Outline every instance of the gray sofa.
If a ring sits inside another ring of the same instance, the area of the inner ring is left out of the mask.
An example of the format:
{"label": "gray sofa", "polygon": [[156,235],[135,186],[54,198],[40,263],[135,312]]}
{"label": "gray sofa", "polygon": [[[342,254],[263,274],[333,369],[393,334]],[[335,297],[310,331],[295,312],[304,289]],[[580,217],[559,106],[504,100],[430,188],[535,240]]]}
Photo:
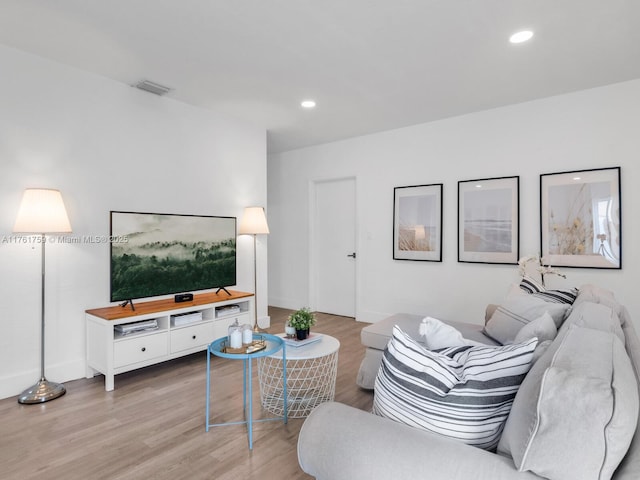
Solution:
{"label": "gray sofa", "polygon": [[[524,479],[580,480],[597,479],[640,480],[640,431],[638,417],[638,402],[640,379],[640,344],[627,310],[616,301],[611,292],[589,285],[581,287],[580,293],[554,339],[532,366],[516,395],[496,452],[488,451],[335,402],[323,404],[314,410],[302,427],[298,442],[299,464],[304,471],[320,480],[389,479],[402,478],[479,480]],[[373,325],[363,336],[369,343],[358,382],[370,385],[373,370],[379,368],[382,351],[391,334],[390,324],[400,322],[406,332],[417,337],[420,317],[400,316],[389,318],[386,325]],[[482,327],[454,323],[466,337],[492,344],[481,332]]]}

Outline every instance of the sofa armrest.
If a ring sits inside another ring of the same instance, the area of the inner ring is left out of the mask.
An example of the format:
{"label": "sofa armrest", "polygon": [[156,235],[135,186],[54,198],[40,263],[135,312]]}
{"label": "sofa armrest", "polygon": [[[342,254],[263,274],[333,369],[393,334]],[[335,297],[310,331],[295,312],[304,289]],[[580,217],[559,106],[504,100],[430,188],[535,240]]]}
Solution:
{"label": "sofa armrest", "polygon": [[371,414],[340,403],[330,402],[318,406],[303,424],[298,441],[298,457],[300,466],[305,472],[319,480],[387,480],[391,478],[411,478],[459,480],[504,480],[508,479],[531,480],[541,478],[528,472],[518,473],[511,459]]}

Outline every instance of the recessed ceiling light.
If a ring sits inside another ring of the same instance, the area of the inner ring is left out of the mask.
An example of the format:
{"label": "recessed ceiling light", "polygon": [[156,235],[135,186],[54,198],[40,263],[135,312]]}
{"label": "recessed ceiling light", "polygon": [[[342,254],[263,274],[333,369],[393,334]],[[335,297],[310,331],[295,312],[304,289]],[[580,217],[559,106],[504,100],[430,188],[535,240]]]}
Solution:
{"label": "recessed ceiling light", "polygon": [[316,106],[316,102],[313,100],[312,100],[308,99],[310,100],[305,100],[301,102],[301,106],[304,108],[309,108],[307,109],[313,108]]}
{"label": "recessed ceiling light", "polygon": [[525,42],[529,40],[533,37],[533,32],[529,30],[525,30],[514,33],[508,40],[512,43],[521,43]]}

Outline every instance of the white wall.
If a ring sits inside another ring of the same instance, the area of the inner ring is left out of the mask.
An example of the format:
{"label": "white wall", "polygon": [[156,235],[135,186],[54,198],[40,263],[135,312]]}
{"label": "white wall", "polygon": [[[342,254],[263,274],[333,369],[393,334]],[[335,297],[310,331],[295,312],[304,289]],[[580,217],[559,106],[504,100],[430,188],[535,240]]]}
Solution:
{"label": "white wall", "polygon": [[[63,193],[74,235],[109,235],[109,210],[218,215],[241,217],[244,205],[266,205],[266,130],[137,89],[8,48],[0,47],[0,260],[0,398],[16,395],[39,379],[40,317],[40,248],[8,242],[24,187],[58,188]],[[47,377],[55,382],[84,377],[85,365],[84,310],[109,305],[109,244],[52,244],[47,247],[46,355]],[[238,290],[253,291],[253,249],[250,237],[242,236],[238,238]],[[258,244],[259,316],[266,315],[266,276],[266,245]]]}
{"label": "white wall", "polygon": [[[640,254],[634,243],[640,231],[640,217],[635,209],[640,208],[638,156],[640,145],[640,80],[545,99],[270,156],[268,160],[268,192],[271,235],[269,253],[269,299],[271,305],[294,308],[310,304],[309,288],[308,187],[311,180],[353,175],[357,177],[358,256],[357,261],[357,320],[372,322],[398,312],[428,314],[446,319],[482,323],[486,304],[502,300],[510,284],[518,279],[517,266],[457,263],[457,182],[461,180],[520,175],[521,255],[535,254],[540,251],[539,212],[539,175],[545,173],[616,166],[622,166],[622,202],[623,270],[561,269],[569,276],[565,281],[558,277],[550,279],[550,286],[578,286],[584,283],[594,283],[614,290],[618,299],[626,305],[640,323],[640,298],[637,294],[637,285],[640,281]],[[443,263],[399,261],[392,260],[393,187],[432,183],[444,183]]]}

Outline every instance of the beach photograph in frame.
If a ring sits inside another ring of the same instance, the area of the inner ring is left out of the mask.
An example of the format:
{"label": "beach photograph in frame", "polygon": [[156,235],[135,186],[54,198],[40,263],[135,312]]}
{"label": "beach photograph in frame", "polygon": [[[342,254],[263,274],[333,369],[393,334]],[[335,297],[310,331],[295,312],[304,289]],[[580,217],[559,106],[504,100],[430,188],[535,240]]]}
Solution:
{"label": "beach photograph in frame", "polygon": [[541,253],[545,263],[556,266],[610,269],[622,269],[622,255],[620,167],[607,168],[544,174],[540,175]]}
{"label": "beach photograph in frame", "polygon": [[443,184],[424,185],[399,187],[394,188],[393,248],[393,259],[398,260],[433,261],[442,262],[442,200]]}
{"label": "beach photograph in frame", "polygon": [[458,181],[458,262],[483,263],[517,264],[519,256],[519,176],[503,177]]}

